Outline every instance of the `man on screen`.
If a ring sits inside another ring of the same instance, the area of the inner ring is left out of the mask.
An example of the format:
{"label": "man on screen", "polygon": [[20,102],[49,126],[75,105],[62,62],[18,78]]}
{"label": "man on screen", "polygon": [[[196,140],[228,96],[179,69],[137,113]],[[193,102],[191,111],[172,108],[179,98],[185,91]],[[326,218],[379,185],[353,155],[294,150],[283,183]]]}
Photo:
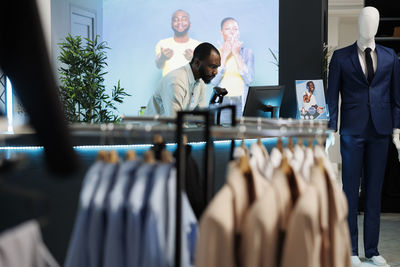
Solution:
{"label": "man on screen", "polygon": [[192,110],[199,107],[206,107],[207,103],[206,98],[206,85],[217,75],[221,60],[219,51],[211,43],[201,43],[194,50],[192,59],[190,63],[172,71],[162,78],[154,94],[149,101],[146,109],[144,115],[149,116],[159,115],[164,116],[176,116],[177,111],[186,110]]}
{"label": "man on screen", "polygon": [[308,111],[310,107],[318,108],[317,107],[317,103],[314,95],[315,87],[313,81],[309,81],[306,83],[306,87],[307,89],[305,92],[304,90],[303,99],[304,108]]}
{"label": "man on screen", "polygon": [[171,27],[174,32],[174,36],[169,38],[160,40],[156,46],[156,66],[162,70],[162,76],[164,76],[172,70],[176,69],[188,63],[192,59],[193,53],[193,49],[200,43],[196,40],[189,38],[188,34],[191,24],[189,15],[186,11],[179,9],[173,13],[171,21]]}

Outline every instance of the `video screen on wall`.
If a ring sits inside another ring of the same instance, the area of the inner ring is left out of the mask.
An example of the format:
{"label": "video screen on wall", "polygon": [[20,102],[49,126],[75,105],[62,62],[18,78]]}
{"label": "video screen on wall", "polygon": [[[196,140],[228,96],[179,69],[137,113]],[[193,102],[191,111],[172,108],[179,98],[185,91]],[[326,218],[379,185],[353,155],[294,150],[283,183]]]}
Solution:
{"label": "video screen on wall", "polygon": [[[191,52],[198,43],[209,42],[221,50],[227,40],[253,54],[252,68],[254,72],[251,85],[278,85],[279,31],[279,0],[220,0],[216,1],[204,0],[103,0],[103,39],[111,49],[107,51],[108,73],[106,77],[106,87],[111,88],[119,79],[122,85],[131,96],[126,98],[118,108],[120,114],[137,116],[141,106],[146,106],[160,79],[172,69],[187,63]],[[161,65],[157,60],[157,56],[161,51],[167,56],[175,55],[173,63]],[[175,36],[181,36],[188,33],[190,47],[180,45],[173,41]],[[226,18],[236,22],[225,25],[226,29],[221,31],[221,22]],[[207,98],[211,95],[213,85],[209,84],[207,90]]]}

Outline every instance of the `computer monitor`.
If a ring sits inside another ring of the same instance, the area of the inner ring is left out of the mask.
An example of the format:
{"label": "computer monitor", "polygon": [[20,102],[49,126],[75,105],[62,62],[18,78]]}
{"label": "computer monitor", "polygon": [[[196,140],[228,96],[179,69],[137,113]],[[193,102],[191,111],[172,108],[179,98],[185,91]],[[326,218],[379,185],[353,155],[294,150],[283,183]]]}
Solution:
{"label": "computer monitor", "polygon": [[284,86],[253,86],[248,88],[249,90],[244,109],[243,116],[248,117],[273,117],[278,118],[281,103],[284,91]]}

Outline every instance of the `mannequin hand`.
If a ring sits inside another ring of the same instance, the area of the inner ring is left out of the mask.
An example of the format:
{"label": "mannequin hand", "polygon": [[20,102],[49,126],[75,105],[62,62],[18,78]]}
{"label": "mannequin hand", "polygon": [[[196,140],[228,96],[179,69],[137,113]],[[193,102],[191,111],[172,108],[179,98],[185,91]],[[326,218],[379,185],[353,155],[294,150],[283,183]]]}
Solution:
{"label": "mannequin hand", "polygon": [[393,129],[392,140],[396,147],[398,151],[398,156],[400,162],[400,138],[399,140],[400,134],[400,129],[395,129],[397,128]]}
{"label": "mannequin hand", "polygon": [[328,152],[329,147],[333,146],[335,143],[335,138],[334,133],[330,133],[326,141],[325,147],[325,151]]}

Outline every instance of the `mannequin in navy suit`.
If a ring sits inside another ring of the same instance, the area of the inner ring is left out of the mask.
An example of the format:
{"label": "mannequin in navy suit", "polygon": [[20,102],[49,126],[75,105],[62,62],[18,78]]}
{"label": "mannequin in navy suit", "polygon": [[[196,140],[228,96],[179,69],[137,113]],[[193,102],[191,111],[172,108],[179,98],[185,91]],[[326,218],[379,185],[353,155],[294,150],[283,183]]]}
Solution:
{"label": "mannequin in navy suit", "polygon": [[[386,164],[387,151],[390,140],[390,136],[395,128],[400,128],[400,74],[399,59],[392,49],[375,44],[374,37],[377,32],[379,21],[379,13],[374,7],[366,7],[361,12],[359,18],[359,37],[356,43],[347,47],[335,51],[330,62],[327,97],[330,113],[329,127],[337,131],[339,92],[341,97],[340,141],[342,161],[342,172],[343,188],[348,200],[349,210],[348,218],[352,243],[353,256],[352,260],[353,266],[361,266],[358,256],[358,237],[357,220],[358,196],[362,169],[364,169],[365,188],[364,241],[365,254],[366,258],[371,259],[375,265],[386,266],[386,261],[379,255],[378,248],[380,217],[381,193]],[[371,57],[367,57],[367,52]]]}

